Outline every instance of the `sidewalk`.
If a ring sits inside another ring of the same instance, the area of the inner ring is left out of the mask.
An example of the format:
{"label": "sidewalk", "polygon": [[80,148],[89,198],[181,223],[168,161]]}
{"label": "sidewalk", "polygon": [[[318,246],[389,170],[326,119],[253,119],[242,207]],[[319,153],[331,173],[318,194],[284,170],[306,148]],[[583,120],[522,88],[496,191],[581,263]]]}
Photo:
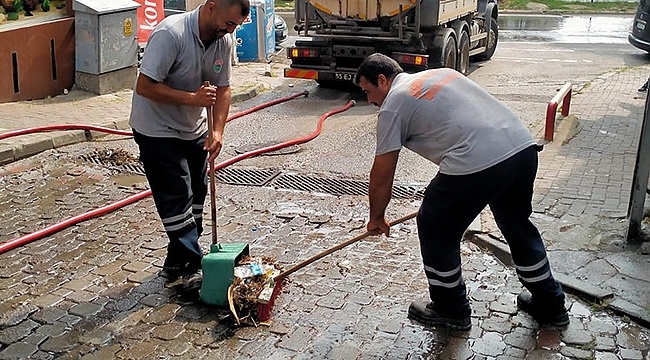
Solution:
{"label": "sidewalk", "polygon": [[[79,90],[73,89],[67,94],[48,99],[7,103],[0,104],[0,134],[12,130],[58,124],[76,124],[93,125],[116,129],[129,129],[128,120],[131,104],[132,90],[125,90],[111,94],[99,96]],[[89,140],[106,135],[103,133],[79,131],[44,133],[15,137],[0,141],[0,166],[5,164],[31,156],[46,150]],[[234,103],[252,98],[260,92],[276,87],[281,81],[279,65],[271,69],[271,76],[264,75],[269,69],[265,63],[240,63],[234,67],[231,80],[232,98]]]}
{"label": "sidewalk", "polygon": [[[558,121],[554,141],[546,145],[544,151],[540,153],[540,161],[533,204],[533,218],[544,238],[555,275],[569,291],[637,321],[644,326],[650,327],[650,243],[636,244],[626,242],[627,223],[626,217],[645,103],[645,93],[636,92],[647,77],[650,68],[645,66],[601,75],[579,94],[573,95],[569,118]],[[486,215],[482,218],[487,224],[483,229],[485,233],[477,236],[477,243],[490,246],[503,261],[509,263],[507,246],[492,219]],[[535,135],[535,139],[543,139],[544,128],[540,128]]]}

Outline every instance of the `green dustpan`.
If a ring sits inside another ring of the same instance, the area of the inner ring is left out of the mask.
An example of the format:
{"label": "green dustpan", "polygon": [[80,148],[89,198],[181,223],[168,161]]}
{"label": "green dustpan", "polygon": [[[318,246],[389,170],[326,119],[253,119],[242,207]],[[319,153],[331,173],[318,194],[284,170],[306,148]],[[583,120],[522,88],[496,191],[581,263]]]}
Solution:
{"label": "green dustpan", "polygon": [[228,296],[228,289],[234,280],[234,268],[244,256],[249,255],[249,245],[244,243],[217,244],[211,244],[211,251],[203,257],[202,262],[203,279],[200,291],[200,299],[207,304],[225,307],[229,307]]}
{"label": "green dustpan", "polygon": [[[215,193],[216,181],[214,159],[210,163],[209,174],[212,222],[212,243],[210,252],[203,257],[201,262],[203,275],[202,285],[199,293],[201,300],[207,304],[225,307],[229,307],[228,296],[228,289],[234,280],[234,268],[240,261],[245,256],[249,255],[249,245],[244,243],[218,244],[217,237],[216,197]],[[212,107],[207,107],[208,123],[208,132],[211,142],[213,120]]]}

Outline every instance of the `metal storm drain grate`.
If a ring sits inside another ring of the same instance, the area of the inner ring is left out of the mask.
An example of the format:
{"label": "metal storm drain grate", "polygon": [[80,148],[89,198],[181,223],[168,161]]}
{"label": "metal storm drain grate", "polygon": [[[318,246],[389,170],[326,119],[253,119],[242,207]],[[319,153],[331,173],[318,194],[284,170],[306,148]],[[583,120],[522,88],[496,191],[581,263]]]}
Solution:
{"label": "metal storm drain grate", "polygon": [[[283,174],[274,179],[269,185],[280,188],[312,192],[317,192],[330,194],[338,196],[343,195],[367,195],[369,183],[367,181],[345,180],[299,175],[288,174]],[[395,185],[393,188],[393,197],[398,198],[416,198],[421,199],[423,194],[418,188],[413,186]]]}
{"label": "metal storm drain grate", "polygon": [[234,185],[263,186],[280,174],[280,171],[268,169],[266,170],[255,170],[236,168],[228,167],[230,168],[223,168],[217,171],[216,176],[218,181],[224,183]]}
{"label": "metal storm drain grate", "polygon": [[[347,195],[368,195],[369,182],[365,181],[329,178],[292,174],[283,174],[280,170],[270,169],[245,169],[233,167],[227,167],[217,171],[216,177],[219,182],[232,185],[253,186],[271,186],[277,188],[331,194],[336,196]],[[146,175],[143,166],[139,160],[133,155],[124,150],[98,150],[85,154],[79,155],[79,159],[92,163],[108,167],[112,170],[120,172],[126,172],[141,175]],[[418,186],[402,185],[393,185],[393,197],[404,199],[422,199],[424,195],[424,188]]]}
{"label": "metal storm drain grate", "polygon": [[126,151],[121,149],[115,150],[98,150],[85,154],[79,155],[79,159],[92,163],[108,167],[119,172],[127,172],[142,175],[146,174],[142,164],[137,157]]}

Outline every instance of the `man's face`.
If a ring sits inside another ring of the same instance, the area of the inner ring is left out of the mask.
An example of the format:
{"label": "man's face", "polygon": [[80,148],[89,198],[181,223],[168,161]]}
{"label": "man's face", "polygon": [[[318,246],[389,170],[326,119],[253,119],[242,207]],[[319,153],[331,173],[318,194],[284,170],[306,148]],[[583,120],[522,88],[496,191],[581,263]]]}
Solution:
{"label": "man's face", "polygon": [[360,77],[359,81],[359,85],[366,94],[369,103],[376,106],[381,106],[390,88],[388,81],[384,75],[379,75],[378,80],[378,85],[376,86],[363,76]]}
{"label": "man's face", "polygon": [[211,12],[211,34],[216,40],[220,39],[228,33],[232,33],[235,31],[236,27],[242,24],[246,17],[241,16],[241,7],[238,5],[233,5],[229,7],[221,8],[217,8],[216,2],[210,2],[209,4]]}

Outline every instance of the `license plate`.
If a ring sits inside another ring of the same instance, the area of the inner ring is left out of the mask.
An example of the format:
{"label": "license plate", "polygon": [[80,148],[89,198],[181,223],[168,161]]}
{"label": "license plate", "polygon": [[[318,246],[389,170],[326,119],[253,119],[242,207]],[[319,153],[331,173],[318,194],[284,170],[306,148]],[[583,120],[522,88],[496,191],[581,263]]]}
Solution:
{"label": "license plate", "polygon": [[354,74],[350,73],[335,73],[334,76],[335,80],[342,80],[349,81],[353,80]]}
{"label": "license plate", "polygon": [[645,21],[637,20],[636,25],[637,29],[641,30],[645,30],[646,25]]}

